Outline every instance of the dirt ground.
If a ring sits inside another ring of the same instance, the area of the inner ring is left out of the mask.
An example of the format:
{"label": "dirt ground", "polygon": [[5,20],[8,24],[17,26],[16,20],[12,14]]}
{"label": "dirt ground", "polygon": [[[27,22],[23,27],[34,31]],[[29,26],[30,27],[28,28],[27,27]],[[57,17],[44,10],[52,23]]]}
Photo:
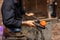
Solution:
{"label": "dirt ground", "polygon": [[52,25],[52,40],[60,40],[60,21],[56,22],[55,21]]}

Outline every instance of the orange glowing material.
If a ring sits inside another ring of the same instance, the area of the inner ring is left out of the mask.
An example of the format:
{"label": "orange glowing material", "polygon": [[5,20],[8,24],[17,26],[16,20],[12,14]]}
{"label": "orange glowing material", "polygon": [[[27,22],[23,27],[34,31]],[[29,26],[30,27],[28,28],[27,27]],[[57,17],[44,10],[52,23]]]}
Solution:
{"label": "orange glowing material", "polygon": [[41,20],[40,23],[40,24],[42,27],[46,26],[46,21],[45,20]]}

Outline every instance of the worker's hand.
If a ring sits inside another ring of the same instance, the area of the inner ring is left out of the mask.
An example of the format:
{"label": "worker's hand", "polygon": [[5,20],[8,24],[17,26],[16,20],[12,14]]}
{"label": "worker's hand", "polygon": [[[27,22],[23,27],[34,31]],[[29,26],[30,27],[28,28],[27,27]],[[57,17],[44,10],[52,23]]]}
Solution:
{"label": "worker's hand", "polygon": [[35,27],[34,23],[33,25],[34,21],[23,21],[22,24],[25,25],[26,25],[30,27]]}

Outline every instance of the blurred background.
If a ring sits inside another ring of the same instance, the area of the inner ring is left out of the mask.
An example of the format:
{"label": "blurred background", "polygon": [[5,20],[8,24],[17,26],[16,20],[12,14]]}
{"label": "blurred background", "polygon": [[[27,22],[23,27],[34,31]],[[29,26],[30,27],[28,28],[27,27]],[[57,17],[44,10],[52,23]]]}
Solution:
{"label": "blurred background", "polygon": [[[37,17],[45,19],[51,19],[52,21],[52,25],[51,28],[52,26],[51,34],[52,32],[51,39],[54,40],[60,40],[60,0],[23,0],[22,4],[23,2],[23,6],[24,10],[28,13],[32,13],[30,12],[35,13],[37,14],[36,18]],[[3,27],[2,18],[1,12],[1,8],[3,0],[0,0],[0,30],[1,28],[0,33],[1,33],[0,36],[0,40],[2,40],[2,39],[3,29],[2,31]],[[28,19],[27,17],[26,19]],[[56,19],[54,19],[54,18],[55,18]],[[52,20],[52,19],[53,19],[53,20]]]}

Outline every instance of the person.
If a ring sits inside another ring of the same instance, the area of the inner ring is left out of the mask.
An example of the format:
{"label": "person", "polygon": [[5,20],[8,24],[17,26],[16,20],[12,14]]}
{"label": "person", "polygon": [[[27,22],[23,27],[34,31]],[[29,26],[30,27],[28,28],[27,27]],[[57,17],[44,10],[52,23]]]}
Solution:
{"label": "person", "polygon": [[25,25],[23,24],[30,26],[36,26],[32,23],[35,21],[28,21],[30,20],[26,21],[22,21],[22,15],[25,15],[25,12],[22,6],[22,0],[3,0],[2,9],[1,8],[2,14],[3,23],[5,26],[6,27],[12,32],[20,32],[21,28],[21,25]]}
{"label": "person", "polygon": [[57,4],[56,0],[53,0],[52,5],[51,3],[52,9],[53,11],[51,15],[52,17],[56,17],[56,12]]}

